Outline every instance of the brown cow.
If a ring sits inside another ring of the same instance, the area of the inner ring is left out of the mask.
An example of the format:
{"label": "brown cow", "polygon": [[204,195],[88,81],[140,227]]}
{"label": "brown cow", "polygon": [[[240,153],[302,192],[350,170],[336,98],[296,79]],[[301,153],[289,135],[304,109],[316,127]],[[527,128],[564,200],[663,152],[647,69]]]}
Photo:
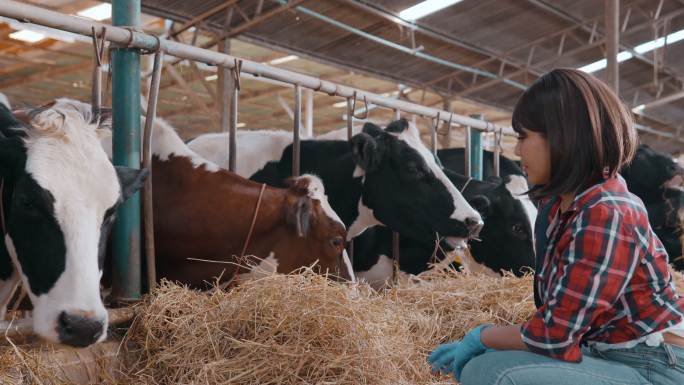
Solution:
{"label": "brown cow", "polygon": [[[158,276],[199,288],[206,288],[218,278],[223,283],[228,282],[237,274],[244,278],[267,272],[288,273],[305,266],[315,265],[317,272],[328,272],[338,279],[353,280],[354,276],[345,248],[346,231],[342,222],[331,208],[324,193],[322,182],[316,176],[308,175],[293,179],[288,189],[275,188],[250,181],[205,160],[189,149],[169,124],[160,119],[155,119],[152,140],[153,163],[152,168],[156,262]],[[69,105],[79,110],[90,109],[90,105],[61,98],[57,103]],[[105,131],[102,139],[103,147],[111,154],[111,131]],[[249,230],[256,214],[254,228]],[[243,254],[254,257],[239,258]]]}

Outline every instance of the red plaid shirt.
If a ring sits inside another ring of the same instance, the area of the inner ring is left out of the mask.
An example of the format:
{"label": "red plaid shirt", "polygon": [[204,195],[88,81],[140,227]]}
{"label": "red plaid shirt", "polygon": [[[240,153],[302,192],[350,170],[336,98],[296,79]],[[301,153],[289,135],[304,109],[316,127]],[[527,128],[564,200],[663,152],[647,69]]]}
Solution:
{"label": "red plaid shirt", "polygon": [[578,195],[567,211],[559,215],[560,199],[556,198],[541,202],[539,213],[548,212],[548,222],[537,218],[537,226],[547,222],[545,250],[537,249],[537,266],[534,283],[540,304],[534,316],[520,327],[523,341],[531,351],[565,361],[578,362],[582,359],[580,345],[590,341],[613,344],[632,340],[677,324],[684,319],[684,298],[677,295],[668,267],[668,256],[661,243],[650,227],[646,210],[639,198],[628,192],[624,180],[620,177],[607,179]]}

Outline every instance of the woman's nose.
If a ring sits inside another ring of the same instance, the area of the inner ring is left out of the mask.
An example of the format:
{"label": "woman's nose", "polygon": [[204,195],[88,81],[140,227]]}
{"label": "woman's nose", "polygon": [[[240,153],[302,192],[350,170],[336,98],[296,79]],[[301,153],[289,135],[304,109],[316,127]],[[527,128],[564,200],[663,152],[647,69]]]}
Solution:
{"label": "woman's nose", "polygon": [[519,157],[521,156],[520,147],[520,142],[519,139],[516,143],[516,145],[514,151],[515,155]]}

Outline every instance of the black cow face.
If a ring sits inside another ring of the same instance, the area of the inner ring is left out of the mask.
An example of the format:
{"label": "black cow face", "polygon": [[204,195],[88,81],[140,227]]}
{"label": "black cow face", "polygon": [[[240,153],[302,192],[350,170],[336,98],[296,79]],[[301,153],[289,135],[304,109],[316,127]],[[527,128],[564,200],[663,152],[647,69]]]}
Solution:
{"label": "black cow face", "polygon": [[677,270],[684,270],[684,259],[682,256],[682,245],[681,241],[682,229],[682,223],[684,223],[684,189],[663,189],[662,197],[660,201],[646,205],[649,221],[654,231],[664,246],[668,254],[670,262],[674,265]]}
{"label": "black cow face", "polygon": [[[486,182],[479,182],[471,181],[463,192],[464,196],[480,213],[484,220],[485,224],[479,235],[480,240],[474,240],[469,243],[475,260],[496,272],[507,270],[519,275],[534,267],[535,260],[533,230],[533,225],[521,200],[514,196],[507,186],[508,181],[497,178],[491,178]],[[447,172],[450,177],[458,185],[451,174]]]}
{"label": "black cow face", "polygon": [[[48,340],[76,346],[86,346],[104,339],[107,322],[107,314],[100,298],[99,287],[101,268],[99,260],[115,207],[141,185],[147,173],[143,171],[121,170],[117,173],[99,144],[94,128],[84,116],[73,110],[46,107],[29,114],[24,112],[16,114],[29,123],[21,131],[23,135],[0,139],[0,175],[4,181],[3,189],[6,231],[5,240],[6,251],[18,269],[13,276],[22,279],[34,307],[33,326],[36,333]],[[0,283],[0,286],[14,284],[11,278]],[[0,121],[13,119],[5,115]],[[4,288],[0,287],[0,293],[5,293]],[[19,126],[15,120],[11,125]]]}
{"label": "black cow face", "polygon": [[404,234],[410,234],[418,239],[430,238],[436,232],[443,236],[452,237],[459,242],[477,234],[482,225],[481,217],[466,201],[437,164],[434,157],[423,144],[415,127],[410,127],[405,119],[390,123],[384,131],[374,124],[367,123],[362,132],[351,139],[352,152],[357,168],[354,175],[363,177],[363,189],[362,202],[377,220],[394,230]]}
{"label": "black cow face", "polygon": [[661,200],[662,190],[660,188],[681,186],[684,181],[684,169],[672,159],[669,155],[658,152],[645,145],[641,145],[637,150],[635,157],[631,163],[625,167],[621,172],[627,183],[628,189],[636,195],[640,197],[645,204],[650,204]]}

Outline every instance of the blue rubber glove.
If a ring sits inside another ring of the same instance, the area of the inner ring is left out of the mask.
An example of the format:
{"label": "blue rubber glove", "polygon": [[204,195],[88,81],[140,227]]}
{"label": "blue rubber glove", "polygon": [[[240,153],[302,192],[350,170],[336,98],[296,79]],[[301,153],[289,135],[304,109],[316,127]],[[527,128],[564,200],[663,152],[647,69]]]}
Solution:
{"label": "blue rubber glove", "polygon": [[428,362],[432,367],[433,372],[440,371],[445,374],[452,373],[458,382],[460,380],[460,376],[465,365],[470,359],[483,353],[489,349],[481,342],[480,334],[483,329],[490,326],[489,324],[484,324],[473,329],[464,336],[462,340],[440,345],[428,356]]}

